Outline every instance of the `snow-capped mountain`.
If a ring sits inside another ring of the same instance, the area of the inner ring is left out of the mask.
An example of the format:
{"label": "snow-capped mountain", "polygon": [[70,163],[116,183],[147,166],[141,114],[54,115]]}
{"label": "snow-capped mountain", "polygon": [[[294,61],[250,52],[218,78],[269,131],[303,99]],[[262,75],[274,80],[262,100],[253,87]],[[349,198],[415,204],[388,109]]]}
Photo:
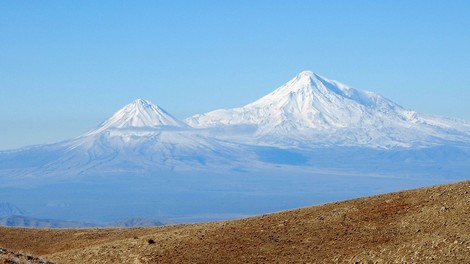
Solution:
{"label": "snow-capped mountain", "polygon": [[111,117],[105,121],[96,129],[90,132],[89,134],[95,134],[111,129],[124,129],[128,128],[132,129],[139,128],[150,128],[173,127],[185,127],[186,124],[177,119],[163,109],[147,100],[137,99],[124,107],[118,111]]}
{"label": "snow-capped mountain", "polygon": [[[340,147],[352,147],[384,149],[419,148],[442,146],[464,146],[466,152],[470,145],[470,125],[467,121],[424,115],[405,109],[389,100],[374,93],[356,90],[338,82],[327,79],[308,71],[304,71],[278,89],[256,101],[240,108],[218,110],[191,117],[182,122],[160,107],[146,100],[138,99],[125,106],[93,130],[77,138],[53,144],[35,146],[17,150],[0,152],[0,172],[7,176],[16,174],[18,169],[24,175],[66,174],[76,175],[91,172],[151,171],[157,169],[183,169],[223,167],[249,167],[267,163],[298,164],[319,164],[320,160],[310,158],[315,149],[334,148],[337,154]],[[432,150],[421,156],[426,159],[440,151]],[[415,158],[407,156],[408,151],[403,160]],[[456,150],[451,153],[462,153]],[[451,155],[457,157],[461,154]]]}
{"label": "snow-capped mountain", "polygon": [[339,82],[328,79],[308,71],[304,71],[282,86],[271,93],[254,102],[239,108],[217,110],[204,114],[196,115],[185,120],[188,125],[199,128],[250,127],[254,133],[245,137],[253,144],[268,144],[285,146],[309,144],[318,146],[333,145],[350,146],[389,147],[405,147],[434,144],[443,141],[457,141],[470,139],[470,123],[465,121],[433,116],[422,115],[414,111],[408,110],[381,96],[372,92],[356,90]]}
{"label": "snow-capped mountain", "polygon": [[34,146],[12,151],[0,152],[0,164],[3,164],[0,174],[11,175],[17,173],[12,171],[19,170],[24,175],[79,175],[85,173],[105,173],[146,172],[163,169],[168,170],[186,170],[204,167],[208,169],[214,166],[238,166],[239,163],[254,160],[254,154],[247,151],[247,147],[237,144],[206,136],[177,119],[160,107],[146,100],[138,99],[119,110],[111,117],[89,132],[76,138],[53,144]]}
{"label": "snow-capped mountain", "polygon": [[[31,217],[42,219],[61,219],[96,223],[131,217],[174,219],[185,222],[224,219],[289,209],[319,203],[445,182],[467,179],[470,168],[470,124],[465,121],[424,115],[408,110],[374,93],[360,91],[309,72],[302,72],[289,82],[262,98],[241,108],[219,110],[189,118],[182,122],[155,104],[139,99],[124,107],[98,126],[82,136],[54,144],[40,145],[0,152],[0,210],[3,201],[13,202],[26,210]],[[25,224],[39,222],[28,217],[10,217],[5,221]],[[15,212],[14,208],[7,206],[5,210]],[[68,206],[50,206],[55,204],[65,204]]]}

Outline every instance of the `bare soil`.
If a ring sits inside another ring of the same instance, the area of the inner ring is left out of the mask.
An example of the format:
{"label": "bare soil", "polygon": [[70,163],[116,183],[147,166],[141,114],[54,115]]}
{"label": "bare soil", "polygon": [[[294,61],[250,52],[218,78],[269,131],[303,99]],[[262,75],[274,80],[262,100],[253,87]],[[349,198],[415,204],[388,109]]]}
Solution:
{"label": "bare soil", "polygon": [[470,181],[458,183],[376,196],[316,206],[238,220],[212,223],[143,228],[85,229],[58,229],[0,228],[0,246],[16,252],[24,252],[42,257],[56,263],[470,263]]}

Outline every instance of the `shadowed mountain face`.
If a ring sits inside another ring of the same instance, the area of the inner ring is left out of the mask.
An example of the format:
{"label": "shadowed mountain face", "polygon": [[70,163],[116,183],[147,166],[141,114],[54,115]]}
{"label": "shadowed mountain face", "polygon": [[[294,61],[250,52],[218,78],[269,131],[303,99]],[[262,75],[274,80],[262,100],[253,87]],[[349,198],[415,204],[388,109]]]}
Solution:
{"label": "shadowed mountain face", "polygon": [[13,226],[27,227],[46,228],[76,228],[91,227],[95,227],[96,225],[88,223],[84,223],[71,221],[65,221],[49,219],[39,219],[25,216],[11,215],[12,216],[0,217],[0,226]]}
{"label": "shadowed mountain face", "polygon": [[188,118],[183,122],[150,101],[138,99],[125,106],[90,132],[73,139],[53,144],[32,146],[21,149],[0,152],[0,201],[11,201],[27,211],[35,218],[76,220],[82,222],[112,222],[122,218],[137,217],[189,222],[233,218],[342,199],[463,179],[467,179],[470,168],[470,124],[466,121],[420,114],[402,107],[372,92],[361,91],[310,72],[306,71],[259,100],[239,108],[218,110]]}
{"label": "shadowed mountain face", "polygon": [[0,217],[2,217],[14,215],[23,215],[25,214],[24,211],[15,205],[7,202],[1,202],[0,205]]}

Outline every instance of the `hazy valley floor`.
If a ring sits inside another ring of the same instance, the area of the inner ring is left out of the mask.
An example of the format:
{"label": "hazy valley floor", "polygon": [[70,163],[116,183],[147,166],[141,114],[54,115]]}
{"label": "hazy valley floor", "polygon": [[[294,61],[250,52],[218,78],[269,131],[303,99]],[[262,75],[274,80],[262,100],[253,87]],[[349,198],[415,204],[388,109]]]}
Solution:
{"label": "hazy valley floor", "polygon": [[287,211],[239,220],[211,223],[144,228],[114,229],[50,229],[0,228],[0,246],[16,252],[21,252],[41,256],[48,260],[59,263],[470,263],[470,181],[376,196]]}

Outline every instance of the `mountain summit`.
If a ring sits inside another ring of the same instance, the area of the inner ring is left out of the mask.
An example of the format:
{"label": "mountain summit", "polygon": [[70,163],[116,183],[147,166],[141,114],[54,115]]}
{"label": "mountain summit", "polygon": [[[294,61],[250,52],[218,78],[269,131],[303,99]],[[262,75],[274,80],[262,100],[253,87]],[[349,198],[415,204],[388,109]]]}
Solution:
{"label": "mountain summit", "polygon": [[251,126],[256,132],[253,137],[257,143],[280,145],[294,141],[301,145],[309,144],[320,145],[365,145],[373,147],[388,147],[399,146],[406,147],[422,143],[428,139],[442,138],[456,140],[462,139],[462,135],[468,139],[468,132],[470,127],[468,123],[440,117],[422,115],[406,109],[379,95],[372,92],[357,90],[339,82],[325,78],[310,71],[303,71],[285,84],[272,92],[256,101],[239,108],[217,110],[188,118],[186,122],[193,127],[206,128]]}
{"label": "mountain summit", "polygon": [[108,129],[144,128],[174,127],[185,127],[186,125],[158,106],[147,100],[137,99],[119,110],[111,117],[99,125],[97,129],[93,130],[90,134],[101,132]]}
{"label": "mountain summit", "polygon": [[310,71],[303,71],[284,85],[256,101],[239,108],[218,110],[204,114],[194,116],[186,120],[188,124],[197,127],[211,127],[219,125],[234,125],[249,124],[259,126],[258,133],[274,133],[291,134],[301,130],[311,129],[320,130],[327,130],[368,125],[376,123],[376,118],[385,118],[382,114],[387,114],[387,119],[398,121],[406,120],[406,111],[392,102],[376,94],[369,92],[358,91],[343,84],[320,76]]}

